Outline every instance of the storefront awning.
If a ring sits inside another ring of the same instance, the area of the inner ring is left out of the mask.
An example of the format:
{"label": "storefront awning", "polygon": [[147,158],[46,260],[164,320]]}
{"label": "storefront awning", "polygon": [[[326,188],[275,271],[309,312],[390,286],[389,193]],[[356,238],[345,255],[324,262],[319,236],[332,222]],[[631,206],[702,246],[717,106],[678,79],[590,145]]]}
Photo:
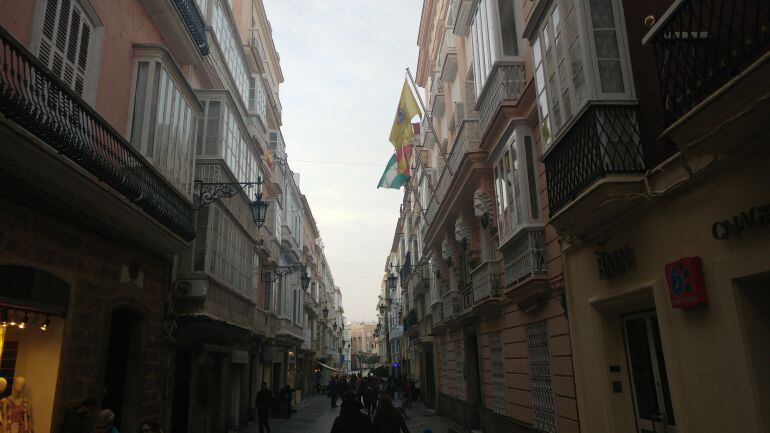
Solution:
{"label": "storefront awning", "polygon": [[332,371],[336,372],[340,372],[342,370],[334,368],[328,365],[317,361],[316,363],[321,366]]}

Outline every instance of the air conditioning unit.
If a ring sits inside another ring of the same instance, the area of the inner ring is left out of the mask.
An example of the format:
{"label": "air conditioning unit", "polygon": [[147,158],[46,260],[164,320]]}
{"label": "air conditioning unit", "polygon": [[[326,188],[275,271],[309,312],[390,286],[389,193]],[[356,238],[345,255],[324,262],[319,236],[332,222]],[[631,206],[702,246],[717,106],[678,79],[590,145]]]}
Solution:
{"label": "air conditioning unit", "polygon": [[175,283],[174,288],[174,295],[181,297],[201,297],[206,295],[207,291],[207,283],[203,280],[180,280]]}

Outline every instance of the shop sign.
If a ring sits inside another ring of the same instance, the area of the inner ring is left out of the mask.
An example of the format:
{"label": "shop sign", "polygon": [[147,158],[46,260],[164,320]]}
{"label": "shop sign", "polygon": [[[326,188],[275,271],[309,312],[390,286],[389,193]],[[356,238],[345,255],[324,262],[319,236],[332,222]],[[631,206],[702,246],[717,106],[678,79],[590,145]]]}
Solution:
{"label": "shop sign", "polygon": [[666,265],[665,269],[672,306],[674,308],[690,308],[705,304],[708,304],[708,299],[702,271],[702,261],[698,256],[682,258]]}
{"label": "shop sign", "polygon": [[730,218],[714,222],[711,229],[713,238],[717,240],[726,240],[732,238],[738,238],[746,230],[752,230],[770,227],[770,204],[762,206],[754,207]]}
{"label": "shop sign", "polygon": [[247,364],[248,362],[249,356],[248,352],[244,350],[234,349],[233,350],[231,354],[231,362],[237,364]]}
{"label": "shop sign", "polygon": [[611,251],[595,251],[600,279],[605,280],[610,279],[618,275],[626,273],[635,269],[635,264],[633,250],[630,246],[624,246],[623,248]]}

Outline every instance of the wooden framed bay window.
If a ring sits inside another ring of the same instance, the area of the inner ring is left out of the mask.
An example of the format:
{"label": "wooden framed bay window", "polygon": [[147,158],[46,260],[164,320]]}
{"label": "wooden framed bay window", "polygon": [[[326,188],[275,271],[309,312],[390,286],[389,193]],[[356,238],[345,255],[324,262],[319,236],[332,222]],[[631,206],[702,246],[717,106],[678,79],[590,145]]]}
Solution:
{"label": "wooden framed bay window", "polygon": [[524,122],[511,124],[504,134],[502,139],[503,145],[499,147],[493,156],[493,168],[494,184],[497,207],[497,219],[500,243],[502,244],[516,235],[522,227],[540,224],[537,183],[536,160],[532,131]]}
{"label": "wooden framed bay window", "polygon": [[195,131],[202,108],[189,85],[168,53],[162,47],[137,45],[135,49],[134,79],[129,130],[130,143],[138,150],[179,190],[188,198],[192,197],[195,151]]}
{"label": "wooden framed bay window", "polygon": [[524,45],[521,39],[521,33],[516,30],[521,28],[521,22],[515,11],[521,10],[519,0],[480,0],[477,4],[470,31],[473,55],[473,66],[475,81],[475,91],[477,99],[482,93],[496,63],[500,61],[522,61],[521,49]]}
{"label": "wooden framed bay window", "polygon": [[551,147],[554,139],[581,111],[589,101],[615,101],[632,100],[635,96],[632,84],[622,5],[618,0],[558,0],[553,2],[541,17],[538,29],[532,34],[533,63],[541,132],[542,149],[544,153]]}

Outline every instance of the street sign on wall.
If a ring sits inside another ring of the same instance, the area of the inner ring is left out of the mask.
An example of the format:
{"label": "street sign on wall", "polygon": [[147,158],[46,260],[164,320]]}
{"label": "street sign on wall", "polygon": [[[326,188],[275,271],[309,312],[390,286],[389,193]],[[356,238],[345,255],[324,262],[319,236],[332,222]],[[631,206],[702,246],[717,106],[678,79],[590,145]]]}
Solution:
{"label": "street sign on wall", "polygon": [[685,309],[695,307],[701,305],[708,304],[708,298],[702,272],[702,263],[699,257],[695,256],[693,257],[686,257],[670,263],[665,266],[666,277],[668,285],[672,307]]}

